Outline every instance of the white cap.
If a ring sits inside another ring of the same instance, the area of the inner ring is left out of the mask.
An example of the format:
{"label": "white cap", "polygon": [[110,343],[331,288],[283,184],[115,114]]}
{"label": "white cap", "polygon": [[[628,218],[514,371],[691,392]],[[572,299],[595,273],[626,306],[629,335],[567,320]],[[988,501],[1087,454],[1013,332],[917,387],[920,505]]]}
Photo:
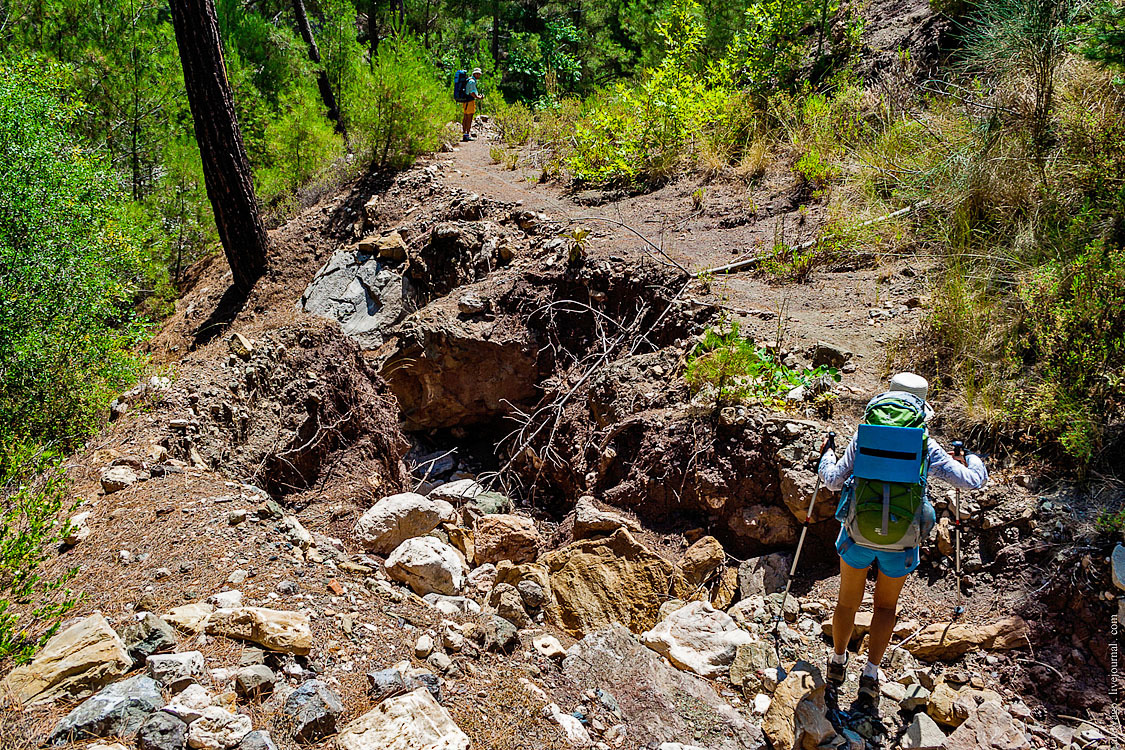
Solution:
{"label": "white cap", "polygon": [[910,393],[925,401],[928,394],[928,381],[923,377],[913,373],[907,372],[902,372],[893,376],[890,381],[890,390]]}
{"label": "white cap", "polygon": [[478,67],[479,68],[474,68],[472,72],[472,75],[476,76],[478,75],[482,75],[482,69]]}

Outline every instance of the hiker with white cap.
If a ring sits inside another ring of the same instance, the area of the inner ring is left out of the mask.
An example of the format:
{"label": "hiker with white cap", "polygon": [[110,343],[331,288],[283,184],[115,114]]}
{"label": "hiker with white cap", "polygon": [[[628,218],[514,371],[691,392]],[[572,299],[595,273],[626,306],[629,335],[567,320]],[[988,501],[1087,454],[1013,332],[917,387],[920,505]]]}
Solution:
{"label": "hiker with white cap", "polygon": [[478,99],[481,100],[485,97],[479,93],[477,81],[482,77],[482,68],[476,67],[467,79],[464,85],[463,118],[462,123],[463,133],[462,142],[474,140],[470,133]]}
{"label": "hiker with white cap", "polygon": [[849,642],[852,636],[855,616],[862,601],[868,570],[873,564],[877,571],[867,662],[862,671],[859,688],[860,696],[877,703],[879,692],[879,666],[895,626],[898,599],[908,575],[919,566],[919,550],[935,523],[935,512],[927,496],[927,481],[934,476],[958,488],[978,489],[988,481],[988,471],[977,455],[951,455],[927,434],[926,423],[934,413],[927,401],[928,382],[914,373],[898,373],[891,380],[890,389],[872,399],[865,409],[864,421],[838,461],[828,441],[822,448],[819,474],[826,488],[842,491],[836,514],[842,526],[835,546],[840,557],[841,583],[832,624],[833,650],[828,659],[827,681],[838,686],[845,681]]}

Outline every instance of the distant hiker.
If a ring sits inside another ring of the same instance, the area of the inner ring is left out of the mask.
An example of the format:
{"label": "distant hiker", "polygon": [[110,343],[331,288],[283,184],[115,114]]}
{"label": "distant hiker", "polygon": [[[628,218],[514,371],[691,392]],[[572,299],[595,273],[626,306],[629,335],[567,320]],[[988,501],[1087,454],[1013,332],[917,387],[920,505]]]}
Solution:
{"label": "distant hiker", "polygon": [[865,410],[865,419],[839,460],[826,441],[818,471],[826,487],[834,491],[843,489],[836,516],[843,524],[835,545],[841,560],[841,583],[832,625],[833,653],[828,657],[827,679],[836,686],[846,681],[847,647],[852,636],[855,616],[863,598],[868,568],[874,563],[878,572],[867,660],[860,676],[859,695],[875,702],[879,695],[879,666],[895,626],[897,603],[907,576],[918,567],[920,550],[935,522],[935,512],[926,495],[927,479],[937,477],[958,488],[977,489],[987,483],[988,471],[976,455],[952,456],[927,435],[925,423],[934,413],[927,402],[928,382],[914,373],[899,373],[891,379],[890,390],[871,399]]}
{"label": "distant hiker", "polygon": [[479,92],[477,83],[482,74],[482,70],[478,67],[473,70],[470,76],[463,70],[458,70],[455,75],[454,82],[454,99],[462,104],[463,110],[462,128],[463,132],[462,141],[466,142],[474,139],[470,134],[477,101],[485,98]]}

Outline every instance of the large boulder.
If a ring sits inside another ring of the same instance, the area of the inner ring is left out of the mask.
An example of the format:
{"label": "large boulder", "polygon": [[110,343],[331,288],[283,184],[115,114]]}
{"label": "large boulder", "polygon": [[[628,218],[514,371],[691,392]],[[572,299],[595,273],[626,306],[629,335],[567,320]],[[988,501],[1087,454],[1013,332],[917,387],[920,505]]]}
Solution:
{"label": "large boulder", "polygon": [[436,300],[407,318],[398,329],[398,347],[384,363],[380,371],[390,386],[400,405],[403,428],[410,431],[446,428],[493,420],[509,414],[511,405],[532,401],[538,397],[536,384],[539,380],[538,357],[541,345],[525,325],[502,326],[484,316],[462,316],[452,295]]}
{"label": "large boulder", "polygon": [[784,590],[792,558],[788,553],[779,552],[745,560],[738,568],[738,581],[741,598],[746,599],[755,596],[764,596]]}
{"label": "large boulder", "polygon": [[448,713],[425,688],[418,688],[407,694],[386,700],[373,709],[346,725],[334,740],[339,750],[469,750],[472,742],[458,727]]}
{"label": "large boulder", "polygon": [[1,690],[24,704],[46,702],[61,698],[73,700],[85,697],[128,672],[133,662],[123,643],[102,614],[96,613],[55,634],[31,663],[16,666],[0,685]]}
{"label": "large boulder", "polygon": [[507,514],[494,514],[484,516],[476,521],[474,532],[474,554],[476,564],[496,563],[502,560],[508,560],[516,564],[536,561],[542,541],[533,520],[527,517]]}
{"label": "large boulder", "polygon": [[672,565],[639,542],[627,530],[619,529],[609,538],[580,541],[544,555],[538,562],[547,568],[552,596],[545,609],[549,621],[574,636],[579,637],[616,622],[639,634],[656,624],[660,603],[676,595],[682,585]]}
{"label": "large boulder", "polygon": [[641,636],[642,642],[678,667],[706,677],[716,676],[726,671],[734,659],[738,646],[752,642],[754,638],[746,631],[741,629],[729,615],[712,607],[708,602],[694,601],[678,609]]}
{"label": "large boulder", "polygon": [[455,510],[451,504],[441,499],[429,498],[410,492],[406,492],[382,498],[362,515],[356,524],[355,533],[358,541],[368,550],[384,555],[388,554],[406,540],[427,534],[444,521],[453,520]]}
{"label": "large boulder", "polygon": [[827,710],[825,699],[826,684],[817,668],[807,662],[798,661],[774,692],[771,703],[762,721],[762,729],[774,748],[788,750],[813,750],[835,737],[836,733],[826,714]]}
{"label": "large boulder", "polygon": [[924,661],[940,661],[956,659],[971,651],[980,650],[1009,650],[1029,646],[1030,630],[1028,624],[1021,617],[1011,617],[984,626],[972,624],[942,623],[933,623],[926,626],[903,647],[914,656]]}
{"label": "large boulder", "polygon": [[609,685],[628,730],[630,743],[639,746],[653,746],[685,738],[697,738],[711,750],[748,750],[762,745],[762,732],[722,699],[707,681],[673,667],[653,651],[645,647],[622,625],[614,624],[588,635],[569,649],[561,667],[561,675],[578,694],[591,685]]}
{"label": "large boulder", "polygon": [[386,330],[406,317],[411,304],[412,290],[409,281],[388,267],[386,260],[395,261],[393,257],[382,258],[380,246],[369,246],[362,243],[358,250],[338,250],[314,277],[305,290],[300,301],[302,311],[339,322],[343,333],[357,340],[360,345],[368,349],[378,348],[384,343]]}
{"label": "large boulder", "polygon": [[418,594],[423,596],[430,593],[457,595],[463,588],[468,571],[457,550],[433,537],[421,537],[406,540],[392,551],[386,561],[386,572],[391,579],[407,584]]}
{"label": "large boulder", "polygon": [[307,655],[311,650],[312,638],[309,614],[302,612],[251,607],[215,610],[208,618],[205,627],[207,634],[250,641],[270,650],[298,655]]}
{"label": "large boulder", "polygon": [[62,719],[48,739],[48,744],[61,745],[78,740],[101,737],[128,737],[134,735],[149,716],[164,704],[159,685],[147,676],[139,675],[108,686],[75,708]]}
{"label": "large boulder", "polygon": [[1031,745],[1023,724],[1016,720],[996,701],[987,701],[980,704],[976,711],[947,738],[944,746],[946,750],[1027,750]]}

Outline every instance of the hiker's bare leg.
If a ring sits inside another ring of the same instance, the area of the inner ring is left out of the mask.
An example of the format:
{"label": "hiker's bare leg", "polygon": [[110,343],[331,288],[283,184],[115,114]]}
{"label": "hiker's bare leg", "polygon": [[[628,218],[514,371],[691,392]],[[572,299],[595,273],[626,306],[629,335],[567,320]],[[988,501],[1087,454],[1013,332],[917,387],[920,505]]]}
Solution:
{"label": "hiker's bare leg", "polygon": [[879,572],[874,593],[874,608],[868,646],[868,661],[874,664],[880,664],[894,629],[897,611],[897,603],[907,577],[891,578]]}
{"label": "hiker's bare leg", "polygon": [[470,134],[473,117],[473,114],[464,114],[462,122],[463,134],[468,135]]}
{"label": "hiker's bare leg", "polygon": [[837,655],[843,655],[846,651],[853,631],[855,615],[862,601],[867,573],[866,569],[853,568],[841,559],[840,563],[841,577],[837,605],[833,616],[832,629],[834,650]]}

